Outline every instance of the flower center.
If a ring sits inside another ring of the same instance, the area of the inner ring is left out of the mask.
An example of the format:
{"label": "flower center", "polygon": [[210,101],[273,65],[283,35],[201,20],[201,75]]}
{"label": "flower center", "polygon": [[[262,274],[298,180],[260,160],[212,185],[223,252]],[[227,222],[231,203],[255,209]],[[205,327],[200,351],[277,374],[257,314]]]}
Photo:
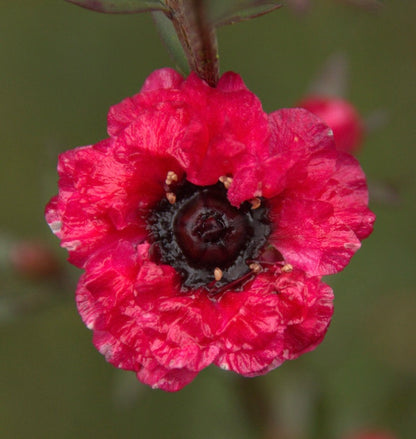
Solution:
{"label": "flower center", "polygon": [[186,182],[176,187],[174,201],[162,200],[153,211],[149,218],[150,235],[153,242],[153,256],[160,262],[171,265],[181,274],[183,281],[181,286],[185,289],[204,287],[210,289],[214,283],[217,288],[235,281],[250,271],[248,260],[254,259],[266,242],[270,231],[270,223],[267,217],[267,208],[261,204],[254,209],[250,203],[245,201],[240,208],[232,207],[227,198],[227,191],[222,183],[210,186],[198,186]]}
{"label": "flower center", "polygon": [[221,191],[221,187],[211,186],[197,191],[177,212],[174,223],[174,232],[178,243],[190,265],[199,268],[203,267],[210,268],[218,267],[222,269],[231,265],[244,246],[248,237],[253,235],[247,216],[231,205]]}

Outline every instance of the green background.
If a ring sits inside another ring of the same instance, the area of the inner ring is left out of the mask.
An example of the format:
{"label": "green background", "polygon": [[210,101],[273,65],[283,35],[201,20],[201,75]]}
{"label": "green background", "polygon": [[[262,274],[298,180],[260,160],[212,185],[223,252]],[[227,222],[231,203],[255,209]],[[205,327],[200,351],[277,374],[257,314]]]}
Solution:
{"label": "green background", "polygon": [[[317,71],[331,54],[342,51],[350,62],[349,97],[365,117],[380,108],[387,114],[387,123],[369,136],[359,157],[372,187],[372,207],[378,216],[374,233],[343,272],[327,280],[335,289],[335,315],[325,341],[314,351],[264,376],[249,381],[211,367],[201,373],[192,384],[176,394],[153,391],[137,382],[131,374],[111,368],[91,345],[91,333],[82,324],[72,300],[79,271],[69,267],[66,282],[24,280],[10,269],[7,250],[14,240],[37,238],[43,240],[63,261],[66,255],[43,221],[44,205],[57,190],[56,162],[58,153],[75,146],[96,142],[106,136],[106,113],[109,106],[138,91],[147,75],[156,68],[172,65],[149,15],[109,16],[88,11],[60,0],[3,0],[0,4],[0,246],[0,438],[146,438],[201,439],[216,438],[337,439],[362,428],[388,429],[400,438],[413,439],[416,429],[416,333],[414,324],[416,308],[416,247],[415,120],[416,86],[415,30],[416,4],[413,0],[384,1],[385,8],[377,15],[330,0],[316,1],[308,14],[300,17],[287,7],[261,18],[218,30],[221,69],[239,71],[250,89],[260,97],[266,111],[292,105],[302,96]],[[262,424],[263,402],[271,409],[270,426]],[[15,313],[15,303],[25,303]]]}

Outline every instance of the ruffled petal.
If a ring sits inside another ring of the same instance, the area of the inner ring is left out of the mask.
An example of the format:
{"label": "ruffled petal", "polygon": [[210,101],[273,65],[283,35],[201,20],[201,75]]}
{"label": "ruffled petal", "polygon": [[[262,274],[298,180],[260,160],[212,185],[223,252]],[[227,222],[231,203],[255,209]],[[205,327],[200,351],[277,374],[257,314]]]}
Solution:
{"label": "ruffled petal", "polygon": [[184,80],[181,75],[172,69],[168,68],[164,68],[155,71],[147,78],[141,90],[141,92],[133,96],[125,99],[118,104],[111,107],[109,111],[107,119],[108,128],[108,134],[113,137],[120,135],[141,113],[143,111],[141,102],[143,94],[144,93],[156,90],[167,89],[177,89]]}
{"label": "ruffled petal", "polygon": [[227,72],[222,75],[217,84],[216,89],[223,92],[244,91],[249,91],[243,80],[239,74],[232,72]]}
{"label": "ruffled petal", "polygon": [[[248,290],[241,293],[227,294],[220,303],[228,312],[228,319],[219,338],[222,350],[216,361],[217,365],[224,369],[229,369],[246,376],[254,376],[263,374],[281,364],[286,360],[295,358],[302,353],[312,350],[321,342],[327,330],[333,313],[332,290],[318,279],[305,277],[302,272],[282,273],[278,270],[259,275]],[[229,310],[235,310],[231,316]]]}
{"label": "ruffled petal", "polygon": [[272,222],[278,225],[270,236],[270,241],[290,264],[303,270],[312,275],[320,275],[336,273],[345,267],[354,253],[361,247],[360,241],[348,225],[334,215],[334,210],[331,204],[317,200],[311,200],[287,196],[283,198],[274,200],[271,209]]}
{"label": "ruffled petal", "polygon": [[267,115],[263,112],[261,103],[257,97],[247,89],[239,76],[233,73],[225,74],[216,89],[211,88],[202,83],[195,75],[191,75],[185,83],[183,89],[189,96],[195,110],[201,114],[201,119],[206,124],[209,135],[207,146],[202,162],[197,166],[187,169],[187,179],[196,185],[208,185],[216,183],[221,175],[232,175],[238,170],[242,163],[255,163],[262,154],[262,150],[266,148],[266,141],[268,136]]}
{"label": "ruffled petal", "polygon": [[86,258],[99,248],[119,239],[129,239],[139,243],[147,236],[146,223],[149,208],[159,201],[164,195],[165,180],[168,171],[174,171],[181,177],[183,172],[172,158],[156,158],[150,154],[127,152],[113,140],[105,140],[96,145],[77,148],[60,155],[58,169],[60,177],[59,184],[59,195],[53,198],[46,208],[46,219],[52,230],[61,240],[61,245],[68,250],[71,262],[80,267],[84,265]]}
{"label": "ruffled petal", "polygon": [[325,190],[321,195],[321,199],[330,203],[334,206],[334,214],[338,217],[351,228],[360,240],[364,239],[369,236],[373,229],[373,225],[375,220],[375,216],[368,208],[368,190],[365,175],[356,159],[348,154],[340,153],[337,158],[335,170],[331,178],[326,185]]}
{"label": "ruffled petal", "polygon": [[87,261],[86,272],[80,281],[76,294],[78,309],[86,325],[94,331],[94,344],[110,363],[121,368],[135,371],[140,379],[153,387],[171,391],[178,390],[193,379],[197,372],[213,363],[247,376],[254,376],[276,367],[284,361],[314,348],[324,336],[332,314],[332,291],[316,278],[308,278],[300,272],[281,273],[279,267],[261,274],[242,291],[229,291],[221,295],[209,297],[203,288],[187,295],[178,290],[178,276],[171,267],[155,264],[150,260],[148,243],[137,246],[125,241],[99,251]]}
{"label": "ruffled petal", "polygon": [[277,110],[269,115],[269,123],[271,135],[269,145],[269,152],[271,156],[278,154],[287,154],[289,160],[293,162],[298,158],[307,156],[320,150],[335,149],[335,144],[332,131],[322,120],[308,111],[300,108],[292,108]]}
{"label": "ruffled petal", "polygon": [[318,118],[311,113],[303,109],[282,109],[268,115],[267,128],[262,128],[267,135],[266,144],[260,142],[255,154],[244,160],[243,166],[239,167],[235,173],[233,182],[228,195],[231,203],[237,206],[247,199],[260,196],[271,198],[278,195],[286,186],[289,170],[296,166],[300,170],[307,172],[311,156],[321,151],[330,154],[335,147],[331,130]]}
{"label": "ruffled petal", "polygon": [[146,79],[141,89],[140,93],[161,89],[176,89],[180,87],[184,80],[182,76],[172,68],[161,68],[151,73]]}
{"label": "ruffled petal", "polygon": [[368,194],[365,177],[357,161],[351,156],[338,152],[335,148],[331,132],[326,125],[313,115],[302,109],[287,109],[272,113],[269,118],[271,133],[269,145],[270,157],[264,160],[261,166],[254,167],[249,165],[242,168],[234,180],[228,195],[233,205],[246,199],[261,196],[265,197],[270,206],[273,232],[270,240],[287,261],[313,275],[322,275],[336,273],[345,267],[354,253],[360,248],[360,240],[371,234],[374,216],[368,209]]}

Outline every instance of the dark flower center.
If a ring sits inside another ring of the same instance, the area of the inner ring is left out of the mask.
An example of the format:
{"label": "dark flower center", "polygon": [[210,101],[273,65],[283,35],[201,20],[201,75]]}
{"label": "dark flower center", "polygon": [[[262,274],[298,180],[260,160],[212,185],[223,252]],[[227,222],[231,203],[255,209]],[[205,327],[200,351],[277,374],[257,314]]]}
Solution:
{"label": "dark flower center", "polygon": [[210,186],[198,186],[185,182],[176,186],[174,202],[163,199],[151,213],[148,223],[153,244],[153,257],[159,262],[171,265],[182,275],[182,288],[187,289],[202,287],[209,289],[221,287],[237,280],[250,272],[249,261],[255,258],[266,242],[270,231],[270,223],[267,217],[267,209],[262,202],[255,210],[249,202],[243,203],[240,208],[232,207],[227,198],[227,191],[222,183]]}
{"label": "dark flower center", "polygon": [[199,268],[203,267],[210,268],[225,268],[231,265],[245,244],[248,233],[252,234],[248,218],[242,212],[230,205],[220,188],[214,187],[206,187],[196,192],[177,212],[174,223],[174,232],[178,243],[190,265]]}

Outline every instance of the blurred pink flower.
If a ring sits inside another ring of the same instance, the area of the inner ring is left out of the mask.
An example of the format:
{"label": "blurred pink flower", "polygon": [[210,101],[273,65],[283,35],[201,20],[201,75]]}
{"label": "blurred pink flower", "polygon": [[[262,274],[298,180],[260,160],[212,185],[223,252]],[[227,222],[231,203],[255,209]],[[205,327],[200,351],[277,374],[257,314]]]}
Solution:
{"label": "blurred pink flower", "polygon": [[306,109],[321,118],[333,131],[336,147],[341,151],[352,153],[357,151],[361,145],[363,139],[364,129],[364,124],[359,114],[352,104],[345,99],[333,97],[313,96],[308,96],[298,103],[298,106]]}
{"label": "blurred pink flower", "polygon": [[348,436],[344,439],[397,439],[397,437],[387,432],[379,430],[371,430],[367,431],[362,431]]}
{"label": "blurred pink flower", "polygon": [[14,270],[23,276],[33,279],[46,279],[57,276],[61,273],[61,266],[56,256],[46,244],[38,240],[27,240],[14,243],[11,248],[9,256],[11,264]]}

